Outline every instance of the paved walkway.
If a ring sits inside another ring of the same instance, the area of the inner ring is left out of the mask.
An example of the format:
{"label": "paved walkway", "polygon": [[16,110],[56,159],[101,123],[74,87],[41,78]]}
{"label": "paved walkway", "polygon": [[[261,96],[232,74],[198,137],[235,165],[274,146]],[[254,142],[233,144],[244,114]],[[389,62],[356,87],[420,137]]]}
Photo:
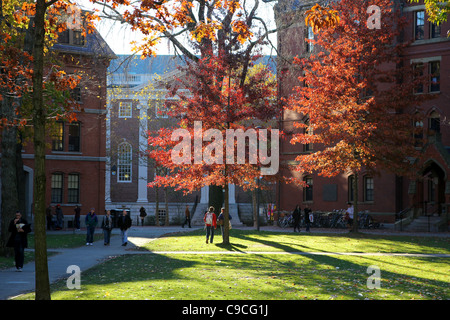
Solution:
{"label": "paved walkway", "polygon": [[[121,242],[118,229],[114,229],[112,234],[110,246],[103,246],[103,240],[94,241],[93,246],[82,246],[77,248],[48,250],[60,252],[58,254],[49,256],[48,261],[49,275],[51,283],[63,278],[67,278],[71,273],[67,273],[67,268],[71,265],[75,265],[79,267],[82,272],[94,266],[104,260],[112,256],[127,254],[135,254],[154,253],[150,252],[133,250],[136,246],[140,246],[165,234],[176,232],[184,232],[202,228],[203,227],[183,228],[176,226],[170,226],[168,227],[132,227],[129,231],[128,236],[129,244],[125,247],[121,246]],[[34,261],[24,265],[23,272],[16,272],[15,268],[12,268],[0,270],[0,300],[5,300],[23,293],[35,290],[35,270]],[[406,235],[413,235],[450,237],[450,233],[427,233],[419,234],[415,233],[395,232],[386,229],[382,230],[360,230],[364,232],[373,234]],[[323,254],[336,254],[334,255],[354,254],[361,255],[366,253],[347,253],[295,252],[267,252],[267,254],[300,254],[306,255]],[[347,230],[331,229],[313,229],[311,233],[347,233]],[[259,228],[262,231],[292,232],[292,229],[284,229],[272,226],[267,226]],[[218,252],[158,252],[159,254],[163,253],[190,254],[203,254],[214,253]],[[396,253],[392,255],[421,256],[433,256],[450,257],[450,255],[417,255]],[[253,252],[220,252],[220,254],[250,254]],[[57,231],[53,233],[73,233],[73,231]],[[252,227],[243,227],[239,229],[244,229],[255,230]],[[266,254],[265,252],[255,252],[255,254]],[[83,230],[79,233],[85,234]]]}

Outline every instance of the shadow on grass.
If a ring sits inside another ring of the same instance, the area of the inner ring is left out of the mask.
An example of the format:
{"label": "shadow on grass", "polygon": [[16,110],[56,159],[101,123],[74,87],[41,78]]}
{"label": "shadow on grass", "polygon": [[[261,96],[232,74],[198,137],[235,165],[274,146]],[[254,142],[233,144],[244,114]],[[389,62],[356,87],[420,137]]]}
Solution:
{"label": "shadow on grass", "polygon": [[[381,259],[377,261],[366,257],[331,256],[323,255],[312,256],[256,254],[246,255],[224,255],[219,252],[217,254],[193,255],[184,254],[180,256],[154,254],[130,255],[115,257],[82,273],[82,290],[76,293],[76,299],[91,299],[103,295],[105,291],[114,292],[113,299],[167,299],[174,296],[177,300],[186,299],[192,300],[199,299],[257,299],[261,300],[276,299],[363,299],[367,297],[374,299],[383,299],[376,290],[367,290],[367,266],[379,263],[381,270],[383,293],[391,298],[402,298],[401,293],[415,295],[419,292],[431,294],[422,298],[448,299],[448,282],[423,277],[399,272],[385,270],[390,261]],[[61,291],[71,297],[72,292],[68,292],[64,281],[54,288],[52,292]],[[401,261],[419,261],[413,258],[401,258]],[[421,265],[421,271],[428,271],[425,265]]]}
{"label": "shadow on grass", "polygon": [[244,251],[243,250],[248,248],[249,247],[241,244],[237,244],[229,243],[231,244],[218,243],[220,244],[215,244],[216,247],[230,251],[235,251],[244,253]]}
{"label": "shadow on grass", "polygon": [[[383,299],[383,297],[367,288],[367,266],[372,265],[380,265],[382,274],[382,288],[388,297],[401,299],[403,293],[417,296],[421,292],[420,298],[433,299],[433,295],[443,299],[449,299],[449,283],[436,277],[444,274],[429,269],[428,264],[448,264],[448,259],[414,258],[358,257],[319,255],[272,255],[268,254],[236,255],[223,255],[219,250],[217,254],[193,255],[185,254],[178,256],[157,254],[142,254],[114,257],[82,274],[83,284],[90,288],[84,287],[79,298],[91,298],[103,290],[104,286],[127,291],[137,299],[144,298],[146,294],[155,299],[165,299],[164,291],[172,290],[177,299],[252,299],[257,291],[256,299],[313,299],[317,296],[328,298],[360,299],[364,296],[377,299]],[[272,241],[269,237],[280,233],[246,231],[233,229],[230,234],[231,245],[216,243],[217,248],[245,253],[247,246],[239,243],[233,243],[233,238],[255,242],[287,252],[297,252],[300,246],[306,251],[311,251],[308,246],[294,245]],[[428,240],[423,242],[411,237],[386,237],[363,234],[328,235],[352,238],[370,238],[378,240],[388,239],[402,242],[408,239],[411,243],[448,248],[446,244],[438,244]],[[165,237],[181,237],[204,234],[201,230],[192,233],[167,235]],[[58,285],[54,290],[66,291],[65,282]],[[142,290],[146,292],[141,297],[134,293]],[[400,267],[409,266],[403,273]],[[215,292],[222,292],[221,296],[215,296]],[[122,295],[113,297],[121,300]],[[124,299],[134,299],[125,295]],[[422,296],[426,291],[431,294]],[[315,234],[322,237],[326,234]],[[431,279],[435,273],[436,279]]]}

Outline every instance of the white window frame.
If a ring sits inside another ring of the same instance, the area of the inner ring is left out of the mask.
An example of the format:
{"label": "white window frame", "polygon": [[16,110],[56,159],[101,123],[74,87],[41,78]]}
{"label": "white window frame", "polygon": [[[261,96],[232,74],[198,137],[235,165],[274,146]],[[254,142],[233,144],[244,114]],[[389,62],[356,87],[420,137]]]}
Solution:
{"label": "white window frame", "polygon": [[119,104],[118,117],[121,118],[132,118],[132,102],[130,101],[120,101]]}
{"label": "white window frame", "polygon": [[[127,142],[123,142],[118,145],[117,176],[117,182],[122,183],[132,183],[132,153],[133,149],[130,143]],[[128,172],[128,177],[125,176]]]}

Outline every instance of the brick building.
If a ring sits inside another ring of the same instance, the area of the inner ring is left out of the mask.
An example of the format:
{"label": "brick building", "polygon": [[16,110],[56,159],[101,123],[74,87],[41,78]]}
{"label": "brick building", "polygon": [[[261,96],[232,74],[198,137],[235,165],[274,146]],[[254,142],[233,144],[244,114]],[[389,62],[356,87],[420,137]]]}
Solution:
{"label": "brick building", "polygon": [[[98,214],[103,214],[105,209],[105,182],[106,146],[105,138],[106,94],[106,74],[110,61],[116,57],[98,32],[88,33],[85,38],[79,30],[68,30],[59,35],[58,41],[52,48],[58,61],[62,63],[64,71],[69,74],[82,72],[82,78],[79,85],[71,92],[72,96],[81,106],[81,110],[76,113],[76,122],[58,121],[49,131],[47,142],[50,147],[46,153],[46,204],[53,207],[59,204],[65,217],[64,228],[72,226],[74,211],[76,204],[80,207],[82,216],[88,213],[93,206]],[[29,141],[24,147],[22,154],[26,179],[26,212],[28,216],[32,212],[34,157],[33,144]]]}
{"label": "brick building", "polygon": [[[138,219],[139,211],[141,207],[145,208],[148,215],[146,224],[154,224],[157,203],[160,223],[164,223],[166,210],[168,210],[171,223],[181,223],[184,218],[184,211],[187,204],[194,215],[193,223],[203,224],[202,214],[210,204],[210,188],[207,186],[191,194],[184,196],[181,191],[175,191],[170,188],[164,189],[148,188],[147,183],[153,181],[155,174],[155,165],[148,158],[145,153],[148,147],[147,140],[147,130],[155,130],[173,124],[174,120],[164,114],[164,105],[167,101],[167,84],[174,80],[179,74],[177,67],[181,62],[180,57],[161,55],[141,60],[139,56],[132,57],[126,56],[121,56],[111,63],[108,84],[107,146],[109,160],[106,167],[106,208],[114,211],[129,210],[135,223]],[[241,221],[248,224],[252,224],[252,199],[251,192],[245,192],[240,188],[230,184],[230,213],[233,218],[233,223],[237,224]],[[274,193],[262,192],[261,203],[274,202]],[[166,206],[166,191],[167,193],[167,209]]]}
{"label": "brick building", "polygon": [[[431,80],[430,84],[417,94],[432,94],[436,98],[423,104],[421,108],[425,120],[414,124],[423,129],[421,148],[425,156],[416,180],[411,181],[404,177],[383,173],[378,176],[362,175],[359,180],[360,197],[358,201],[360,210],[368,210],[380,221],[393,223],[400,212],[410,221],[414,218],[430,214],[435,216],[436,228],[442,228],[450,207],[450,181],[448,177],[450,170],[450,128],[448,124],[450,113],[450,38],[445,36],[450,28],[450,20],[439,27],[428,22],[424,4],[402,2],[402,13],[407,16],[409,23],[403,33],[405,41],[413,40],[405,53],[404,60],[406,64],[420,65],[425,73],[430,74]],[[304,23],[304,13],[314,5],[316,1],[301,1],[279,0],[275,8],[277,28],[285,27],[278,32],[278,50],[283,59],[279,59],[278,64],[279,96],[284,97],[289,95],[293,87],[298,85],[297,74],[291,63],[294,56],[307,55],[315,49],[304,40],[315,36]],[[303,208],[307,203],[315,210],[328,211],[345,208],[347,202],[353,200],[351,187],[352,173],[343,173],[334,178],[325,178],[314,174],[301,177],[311,187],[305,188],[279,184],[277,194],[280,210],[292,211],[297,203]],[[281,161],[293,162],[297,154],[313,152],[308,145],[291,145],[287,142],[280,144]],[[298,113],[285,112],[281,121],[282,130],[289,132],[293,130],[292,122],[300,120]],[[286,172],[287,176],[296,173]]]}

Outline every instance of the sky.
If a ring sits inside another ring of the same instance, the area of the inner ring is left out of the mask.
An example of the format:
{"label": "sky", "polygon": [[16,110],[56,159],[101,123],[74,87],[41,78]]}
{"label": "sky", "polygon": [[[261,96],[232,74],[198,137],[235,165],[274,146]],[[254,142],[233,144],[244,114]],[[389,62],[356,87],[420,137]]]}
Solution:
{"label": "sky", "polygon": [[[103,20],[96,23],[96,28],[111,48],[116,54],[132,54],[132,45],[129,45],[131,41],[141,42],[142,36],[139,31],[131,31],[130,27],[126,25],[106,20]],[[273,9],[275,2],[265,3],[261,1],[260,8],[261,15],[269,26],[269,28],[275,28]],[[157,48],[157,54],[173,54],[174,52],[172,46],[167,41],[161,43]],[[84,9],[92,9],[94,5],[88,0],[76,0],[75,2],[80,5]],[[267,48],[264,52],[264,54],[269,54],[276,55],[276,53]],[[271,38],[272,42],[276,45],[276,35],[274,34]]]}

